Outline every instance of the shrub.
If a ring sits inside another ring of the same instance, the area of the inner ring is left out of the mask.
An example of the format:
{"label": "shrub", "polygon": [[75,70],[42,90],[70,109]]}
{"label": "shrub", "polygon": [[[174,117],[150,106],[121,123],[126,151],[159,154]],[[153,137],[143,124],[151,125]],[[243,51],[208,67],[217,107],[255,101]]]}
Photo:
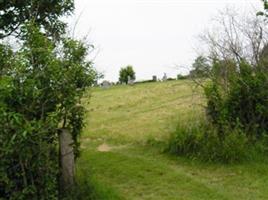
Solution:
{"label": "shrub", "polygon": [[178,74],[177,76],[177,80],[183,80],[189,78],[188,75],[184,75]]}
{"label": "shrub", "polygon": [[261,67],[254,67],[244,62],[240,62],[238,70],[234,62],[215,61],[213,67],[213,75],[209,84],[205,88],[205,94],[207,98],[207,112],[208,118],[219,130],[219,132],[223,132],[222,129],[226,126],[233,128],[239,124],[241,128],[251,140],[255,140],[256,138],[260,138],[263,134],[267,133],[268,127],[268,75],[267,71]]}
{"label": "shrub", "polygon": [[263,62],[257,66],[252,66],[243,61],[238,63],[233,60],[214,60],[210,74],[210,79],[204,87],[205,93],[207,99],[206,114],[204,121],[192,122],[186,125],[179,125],[176,131],[170,138],[168,146],[168,150],[173,153],[190,157],[196,157],[208,161],[214,161],[227,163],[240,161],[250,157],[252,152],[261,151],[265,151],[265,145],[267,145],[266,138],[268,127],[268,71]]}
{"label": "shrub", "polygon": [[9,199],[57,199],[58,193],[58,178],[60,169],[58,161],[58,130],[62,128],[68,128],[74,140],[73,144],[75,152],[75,156],[78,156],[79,150],[79,138],[83,124],[84,108],[79,104],[86,88],[92,84],[96,75],[91,62],[86,60],[88,49],[82,42],[73,40],[68,38],[64,39],[61,44],[55,44],[41,32],[39,28],[34,24],[25,24],[25,38],[20,49],[15,52],[7,46],[0,45],[0,66],[0,128],[1,132],[0,137],[0,198]]}
{"label": "shrub", "polygon": [[176,80],[176,78],[167,78],[167,81],[172,81]]}
{"label": "shrub", "polygon": [[250,145],[246,136],[239,128],[233,130],[229,129],[226,129],[224,133],[225,136],[222,140],[219,136],[219,135],[215,129],[209,129],[208,133],[203,137],[203,142],[202,151],[201,149],[202,154],[201,155],[204,160],[221,162],[226,163],[231,163],[243,161],[249,157],[251,153],[251,148],[248,148],[252,145],[251,144]]}
{"label": "shrub", "polygon": [[227,128],[224,130],[225,136],[224,138],[219,137],[218,130],[214,128],[211,124],[209,124],[204,121],[199,121],[197,122],[190,122],[190,124],[180,124],[177,128],[175,132],[171,134],[166,150],[171,153],[176,155],[185,156],[189,157],[194,159],[197,158],[204,161],[215,162],[228,163],[232,163],[242,161],[250,157],[251,152],[254,148],[254,146],[250,144],[245,134],[238,128],[232,130]]}
{"label": "shrub", "polygon": [[168,148],[169,151],[178,155],[185,155],[192,156],[197,154],[200,150],[201,139],[201,135],[203,131],[201,130],[202,128],[201,124],[193,124],[193,123],[190,125],[185,125],[179,124],[176,129],[176,130],[171,136],[169,139]]}

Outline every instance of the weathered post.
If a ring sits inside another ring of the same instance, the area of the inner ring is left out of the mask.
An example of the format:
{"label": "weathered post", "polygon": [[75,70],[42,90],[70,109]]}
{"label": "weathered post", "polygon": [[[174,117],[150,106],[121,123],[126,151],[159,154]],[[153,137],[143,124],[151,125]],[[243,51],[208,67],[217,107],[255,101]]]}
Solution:
{"label": "weathered post", "polygon": [[74,153],[72,145],[73,142],[72,137],[68,129],[61,129],[59,139],[59,146],[60,166],[60,191],[61,195],[62,195],[72,187],[74,183]]}

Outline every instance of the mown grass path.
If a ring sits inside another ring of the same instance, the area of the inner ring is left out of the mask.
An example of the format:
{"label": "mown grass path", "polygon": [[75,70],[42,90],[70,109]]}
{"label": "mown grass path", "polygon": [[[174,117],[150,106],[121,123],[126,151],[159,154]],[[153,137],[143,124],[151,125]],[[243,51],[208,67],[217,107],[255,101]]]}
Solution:
{"label": "mown grass path", "polygon": [[82,155],[78,162],[78,169],[79,179],[92,179],[97,195],[96,199],[113,199],[138,200],[149,199],[153,200],[208,199],[268,199],[268,167],[266,161],[255,163],[247,163],[236,165],[207,164],[182,158],[177,158],[161,153],[161,147],[148,145],[147,141],[153,138],[159,140],[165,141],[169,133],[174,130],[176,124],[193,120],[194,116],[202,115],[202,107],[197,105],[203,103],[202,95],[192,93],[193,85],[188,81],[171,81],[173,82],[144,84],[133,86],[119,86],[105,90],[101,89],[92,90],[91,102],[88,107],[90,113],[86,121],[87,125],[84,132],[82,143]]}

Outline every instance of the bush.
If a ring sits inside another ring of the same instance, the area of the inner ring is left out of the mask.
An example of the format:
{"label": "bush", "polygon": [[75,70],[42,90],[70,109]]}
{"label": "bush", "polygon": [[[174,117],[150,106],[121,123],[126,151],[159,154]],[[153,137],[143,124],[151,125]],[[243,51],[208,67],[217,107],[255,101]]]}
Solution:
{"label": "bush", "polygon": [[190,77],[187,76],[189,75],[184,75],[178,74],[177,76],[177,80],[184,80]]}
{"label": "bush", "polygon": [[239,129],[233,129],[235,130],[227,129],[225,131],[225,136],[222,140],[219,136],[219,135],[215,129],[209,129],[208,133],[204,139],[203,143],[204,145],[201,150],[202,154],[202,158],[209,161],[214,161],[226,163],[230,163],[239,162],[245,160],[249,158],[251,154],[251,148],[248,148],[252,145],[248,142],[248,140],[245,134]]}
{"label": "bush", "polygon": [[239,63],[239,70],[235,69],[237,68],[235,62],[231,62],[215,61],[213,67],[211,82],[205,87],[205,94],[207,98],[207,112],[208,118],[221,133],[225,126],[233,128],[239,124],[241,128],[252,141],[263,136],[268,131],[268,103],[267,99],[268,95],[268,75],[267,71],[261,67],[254,67],[244,62]]}
{"label": "bush", "polygon": [[214,161],[227,163],[238,162],[250,157],[253,152],[259,151],[264,152],[267,145],[266,139],[268,127],[268,71],[266,65],[262,64],[257,66],[253,66],[243,61],[239,63],[233,60],[214,60],[210,74],[210,80],[204,88],[207,100],[206,117],[203,121],[178,126],[176,131],[170,138],[168,146],[168,150],[173,153],[190,157],[199,158],[206,161]]}
{"label": "bush", "polygon": [[176,78],[167,78],[167,81],[172,81],[176,80]]}
{"label": "bush", "polygon": [[219,137],[219,132],[213,126],[203,121],[198,122],[193,122],[189,124],[185,125],[180,124],[177,128],[175,132],[171,134],[166,150],[171,153],[176,155],[185,156],[195,159],[197,158],[204,161],[214,162],[229,163],[233,163],[242,161],[249,158],[251,155],[252,150],[254,150],[254,145],[250,144],[245,134],[238,128],[232,130],[227,128],[224,130],[225,136],[224,138]]}
{"label": "bush", "polygon": [[179,124],[176,129],[176,131],[172,134],[171,135],[169,139],[168,148],[169,152],[179,155],[181,155],[192,156],[197,155],[200,150],[201,140],[202,129],[201,124],[193,124],[193,123],[190,125],[185,125]]}
{"label": "bush", "polygon": [[60,128],[68,128],[74,140],[73,144],[76,158],[79,154],[79,138],[83,125],[83,118],[85,109],[79,104],[86,88],[92,84],[96,74],[91,62],[85,60],[88,50],[84,43],[67,38],[62,41],[62,44],[57,47],[51,40],[41,33],[39,28],[34,24],[27,24],[25,27],[25,39],[20,48],[16,51],[4,45],[0,45],[0,131],[0,199],[57,199],[58,195],[58,178],[60,171],[58,149],[58,133]]}

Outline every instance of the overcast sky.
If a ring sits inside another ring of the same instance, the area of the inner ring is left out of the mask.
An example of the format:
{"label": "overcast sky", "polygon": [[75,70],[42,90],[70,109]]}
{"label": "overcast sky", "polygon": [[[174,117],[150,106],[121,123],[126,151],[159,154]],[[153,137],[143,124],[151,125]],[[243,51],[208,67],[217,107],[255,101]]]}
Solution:
{"label": "overcast sky", "polygon": [[74,23],[79,18],[78,24],[75,29],[75,36],[80,38],[88,34],[88,41],[95,45],[96,51],[90,56],[95,57],[95,67],[105,75],[105,80],[117,81],[120,68],[129,65],[133,66],[138,80],[151,79],[153,74],[161,78],[165,72],[170,77],[175,77],[179,73],[187,73],[189,67],[196,56],[195,47],[199,46],[195,37],[204,30],[209,24],[212,17],[221,9],[227,6],[235,7],[244,12],[250,11],[253,7],[262,9],[262,4],[260,0],[75,0],[75,15],[70,18],[70,26],[74,27]]}

